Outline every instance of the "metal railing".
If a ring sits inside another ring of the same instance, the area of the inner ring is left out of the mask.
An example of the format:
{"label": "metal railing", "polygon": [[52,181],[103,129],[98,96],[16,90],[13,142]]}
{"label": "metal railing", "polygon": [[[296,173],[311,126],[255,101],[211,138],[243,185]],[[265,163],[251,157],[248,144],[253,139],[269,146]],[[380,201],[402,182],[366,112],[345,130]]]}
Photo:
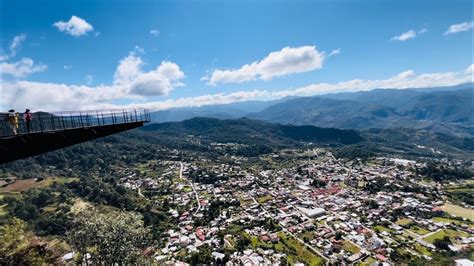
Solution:
{"label": "metal railing", "polygon": [[[100,110],[78,111],[52,112],[38,112],[32,113],[32,119],[30,123],[30,131],[28,131],[27,123],[23,118],[24,113],[18,113],[18,123],[17,134],[20,135],[32,133],[58,131],[71,129],[92,127],[110,125],[114,125],[141,122],[150,122],[150,111],[147,109],[114,109],[112,110]],[[0,113],[0,137],[13,136],[14,135],[14,127],[7,118],[8,118],[8,113]]]}

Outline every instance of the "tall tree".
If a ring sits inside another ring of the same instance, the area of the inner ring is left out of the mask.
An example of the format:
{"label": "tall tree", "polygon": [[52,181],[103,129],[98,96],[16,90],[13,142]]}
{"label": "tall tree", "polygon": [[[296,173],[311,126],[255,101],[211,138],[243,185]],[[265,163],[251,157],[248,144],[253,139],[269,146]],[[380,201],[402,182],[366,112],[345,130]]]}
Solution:
{"label": "tall tree", "polygon": [[143,255],[143,250],[151,244],[151,233],[149,228],[145,228],[141,215],[131,212],[127,212],[112,210],[104,210],[90,209],[82,212],[77,215],[74,221],[73,229],[68,235],[71,244],[81,255],[79,259],[82,260],[85,254],[89,253],[93,256],[94,262],[109,264],[135,264],[147,259]]}

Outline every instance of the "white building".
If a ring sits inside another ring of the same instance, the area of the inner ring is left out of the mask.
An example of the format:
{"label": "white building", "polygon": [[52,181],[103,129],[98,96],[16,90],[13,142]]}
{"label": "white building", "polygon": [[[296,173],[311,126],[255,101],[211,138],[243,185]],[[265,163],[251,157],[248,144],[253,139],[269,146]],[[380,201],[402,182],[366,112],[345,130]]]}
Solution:
{"label": "white building", "polygon": [[455,265],[458,266],[474,266],[474,262],[468,259],[457,259],[459,260],[455,260]]}
{"label": "white building", "polygon": [[326,213],[325,209],[321,208],[299,208],[301,212],[303,212],[307,217],[311,218],[320,216],[325,214]]}

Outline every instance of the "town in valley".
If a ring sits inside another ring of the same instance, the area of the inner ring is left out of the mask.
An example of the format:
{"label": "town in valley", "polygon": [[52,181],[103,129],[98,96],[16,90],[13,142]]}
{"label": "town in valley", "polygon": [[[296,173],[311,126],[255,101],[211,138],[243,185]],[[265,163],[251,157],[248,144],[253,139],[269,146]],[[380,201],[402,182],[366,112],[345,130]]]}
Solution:
{"label": "town in valley", "polygon": [[[176,150],[170,151],[170,159],[162,161],[151,160],[134,168],[117,168],[121,185],[136,191],[147,200],[169,206],[169,214],[175,221],[174,225],[166,231],[166,239],[154,257],[160,263],[182,263],[194,253],[207,252],[216,261],[238,265],[276,265],[284,263],[312,265],[327,264],[349,264],[370,265],[374,263],[389,265],[408,259],[416,258],[427,263],[438,258],[436,253],[445,252],[455,257],[473,253],[474,240],[474,223],[472,213],[468,206],[449,196],[450,192],[472,186],[472,182],[468,180],[463,183],[439,183],[424,177],[416,170],[425,167],[426,163],[397,158],[379,157],[366,161],[356,160],[346,161],[335,158],[328,149],[321,148],[291,149],[261,156],[257,159],[229,155],[213,160],[187,156]],[[231,149],[240,144],[226,143],[213,143],[214,149]]]}

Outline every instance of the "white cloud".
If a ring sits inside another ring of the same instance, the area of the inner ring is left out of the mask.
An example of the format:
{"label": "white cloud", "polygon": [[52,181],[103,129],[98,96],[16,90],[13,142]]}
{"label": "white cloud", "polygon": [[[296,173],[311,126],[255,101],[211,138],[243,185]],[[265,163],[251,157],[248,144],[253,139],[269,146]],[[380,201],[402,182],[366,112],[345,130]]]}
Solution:
{"label": "white cloud", "polygon": [[404,41],[411,39],[416,37],[416,31],[412,29],[413,30],[406,31],[408,32],[403,33],[400,35],[392,37],[391,40]]}
{"label": "white cloud", "polygon": [[23,81],[13,82],[4,82],[4,106],[11,106],[16,109],[23,108],[27,108],[37,110],[46,110],[50,111],[63,110],[80,109],[84,110],[98,108],[108,108],[113,106],[109,103],[103,103],[104,100],[110,101],[126,97],[126,90],[120,87],[102,86],[93,87],[37,82]]}
{"label": "white cloud", "polygon": [[266,57],[259,61],[244,65],[240,69],[218,70],[214,70],[210,76],[201,78],[201,80],[209,79],[208,84],[214,86],[220,83],[240,83],[259,79],[264,80],[271,80],[272,78],[290,74],[306,72],[322,68],[323,62],[326,56],[324,52],[317,51],[315,46],[304,46],[296,48],[286,47],[279,51],[272,52]]}
{"label": "white cloud", "polygon": [[134,49],[135,52],[139,54],[143,54],[145,53],[145,49],[141,47],[136,45]]}
{"label": "white cloud", "polygon": [[16,54],[16,50],[26,38],[26,36],[25,34],[21,34],[19,35],[14,37],[14,38],[10,46],[10,50],[12,55],[10,56],[15,56]]}
{"label": "white cloud", "polygon": [[[411,70],[405,71],[388,78],[371,80],[356,79],[334,83],[317,83],[302,87],[277,91],[258,90],[246,91],[238,91],[227,94],[221,93],[174,99],[147,102],[144,96],[169,93],[184,76],[178,65],[164,60],[155,70],[148,72],[143,72],[139,69],[138,73],[130,82],[123,84],[114,84],[109,86],[101,85],[95,87],[59,84],[23,81],[4,82],[4,94],[5,104],[16,109],[28,108],[38,110],[55,110],[121,108],[132,108],[145,107],[154,110],[167,109],[175,107],[185,107],[222,104],[251,100],[264,100],[277,99],[289,96],[309,96],[333,92],[361,91],[379,88],[384,89],[389,88],[398,89],[431,87],[456,85],[472,81],[472,65],[462,72],[453,72],[418,74]],[[122,105],[113,102],[124,99],[131,100],[131,104]]]}
{"label": "white cloud", "polygon": [[12,63],[4,62],[0,63],[0,68],[1,76],[8,75],[17,78],[22,78],[30,74],[32,74],[38,72],[42,72],[46,70],[47,66],[42,64],[38,64],[40,65],[34,63],[33,59],[24,57],[21,60],[14,63]]}
{"label": "white cloud", "polygon": [[455,24],[451,25],[448,29],[444,34],[445,35],[453,34],[455,33],[467,31],[472,30],[470,29],[474,28],[474,21],[470,21],[472,22],[464,22],[459,24]]}
{"label": "white cloud", "polygon": [[180,69],[178,65],[169,61],[162,61],[160,65],[154,70],[147,72],[143,72],[142,69],[144,62],[135,52],[131,52],[128,56],[121,60],[114,75],[114,85],[126,86],[130,88],[129,92],[132,94],[143,96],[168,95],[174,88],[183,85],[180,81],[186,77]]}
{"label": "white cloud", "polygon": [[72,68],[72,66],[70,65],[65,65],[62,67],[66,70],[68,70]]}
{"label": "white cloud", "polygon": [[72,15],[74,16],[71,16],[70,20],[66,22],[62,21],[55,22],[53,25],[57,28],[62,32],[65,32],[70,35],[76,37],[87,34],[87,32],[91,31],[93,30],[93,26],[83,19],[79,17]]}
{"label": "white cloud", "polygon": [[470,75],[473,76],[474,74],[474,64],[471,64],[470,66],[466,68],[465,73],[466,75]]}
{"label": "white cloud", "polygon": [[416,75],[413,70],[408,70],[386,79],[378,80],[365,80],[357,79],[335,83],[323,83],[313,84],[303,87],[293,89],[277,91],[258,90],[248,91],[239,91],[228,94],[219,93],[194,97],[189,97],[162,101],[143,103],[136,103],[126,106],[133,108],[141,107],[150,108],[153,110],[159,110],[180,107],[192,107],[208,105],[223,104],[252,100],[265,100],[278,99],[290,96],[309,96],[334,92],[357,91],[365,91],[379,88],[384,89],[396,89],[419,88],[456,85],[472,81],[469,76],[463,75],[463,73],[448,72],[444,73],[436,73]]}
{"label": "white cloud", "polygon": [[122,59],[119,63],[119,65],[116,70],[114,76],[114,84],[125,84],[130,83],[134,79],[140,74],[141,70],[140,70],[143,64],[143,60],[138,56],[134,53],[132,52],[126,57]]}
{"label": "white cloud", "polygon": [[149,33],[154,36],[157,37],[160,33],[160,31],[156,29],[151,29]]}
{"label": "white cloud", "polygon": [[427,32],[429,30],[427,28],[423,28],[417,32],[419,33],[417,34],[423,34]]}
{"label": "white cloud", "polygon": [[141,73],[132,81],[131,86],[131,93],[137,95],[147,96],[162,95],[168,95],[172,91],[174,87],[184,85],[178,81],[185,77],[184,73],[181,71],[178,65],[172,62],[166,61],[162,61],[159,67],[155,71],[151,71],[147,73]]}
{"label": "white cloud", "polygon": [[21,34],[16,36],[15,36],[12,41],[9,48],[10,52],[9,54],[0,55],[0,61],[5,61],[11,58],[16,56],[17,49],[20,47],[21,43],[25,41],[26,39],[26,34]]}
{"label": "white cloud", "polygon": [[20,46],[22,42],[24,42],[26,38],[26,34],[21,34],[14,37],[9,47],[10,53],[5,55],[0,55],[0,78],[3,79],[4,77],[23,78],[31,74],[38,72],[42,72],[46,70],[47,66],[43,64],[35,64],[33,59],[25,57],[18,61],[12,63],[11,59],[16,56],[17,50]]}
{"label": "white cloud", "polygon": [[339,47],[338,49],[332,50],[328,56],[329,57],[336,55],[339,55],[341,51],[341,50]]}

